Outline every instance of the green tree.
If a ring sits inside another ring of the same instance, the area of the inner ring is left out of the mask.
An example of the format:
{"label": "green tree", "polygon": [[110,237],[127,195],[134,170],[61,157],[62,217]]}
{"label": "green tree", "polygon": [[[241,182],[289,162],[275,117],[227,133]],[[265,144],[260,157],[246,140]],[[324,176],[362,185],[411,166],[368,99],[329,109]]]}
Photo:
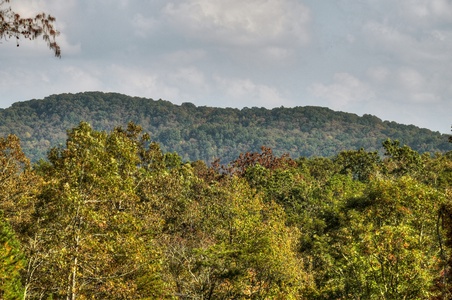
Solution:
{"label": "green tree", "polygon": [[[139,296],[146,297],[159,297],[162,284],[158,275],[160,269],[158,250],[152,248],[152,234],[140,218],[140,204],[135,189],[140,179],[141,172],[139,168],[141,156],[146,151],[142,148],[148,136],[140,134],[141,129],[130,123],[126,131],[118,127],[109,134],[93,130],[87,123],[81,123],[79,126],[69,131],[66,147],[52,149],[49,154],[49,163],[41,166],[41,171],[47,178],[35,215],[47,253],[34,276],[38,279],[30,289],[31,298],[45,295],[68,299],[107,298],[134,299]],[[146,289],[139,283],[146,278]]]}
{"label": "green tree", "polygon": [[0,210],[0,298],[2,299],[9,300],[22,299],[24,294],[24,289],[21,280],[21,276],[20,272],[25,268],[25,259],[23,254],[20,249],[20,244],[15,235],[11,227],[4,217],[2,212]]}
{"label": "green tree", "polygon": [[342,151],[334,158],[334,162],[339,165],[341,169],[339,172],[342,174],[350,174],[352,178],[360,181],[368,181],[371,176],[376,176],[380,170],[378,169],[381,165],[379,156],[377,152],[367,152],[362,148],[357,151]]}
{"label": "green tree", "polygon": [[23,281],[25,289],[24,297],[26,297],[26,293],[34,266],[40,262],[39,256],[43,253],[38,250],[39,239],[35,234],[35,224],[32,217],[34,210],[37,195],[41,192],[42,182],[42,178],[35,173],[32,169],[29,161],[25,156],[21,148],[19,139],[14,135],[9,135],[5,138],[0,138],[0,209],[2,212],[2,220],[9,223],[14,231],[17,237],[21,242],[21,248],[27,257],[27,264],[23,271],[25,274]]}
{"label": "green tree", "polygon": [[352,198],[348,201],[347,213],[348,223],[340,229],[335,246],[338,257],[342,257],[334,269],[339,284],[343,286],[342,298],[353,299],[425,299],[436,295],[434,284],[442,265],[440,249],[437,240],[437,230],[436,217],[439,209],[444,201],[444,195],[432,188],[421,184],[409,177],[402,177],[396,180],[371,180],[362,197]]}
{"label": "green tree", "polygon": [[400,142],[396,140],[394,141],[387,139],[383,144],[385,151],[385,155],[387,158],[385,166],[389,174],[398,175],[396,176],[409,175],[414,176],[418,175],[422,172],[423,168],[423,163],[421,155],[406,145],[400,147]]}
{"label": "green tree", "polygon": [[424,164],[424,175],[419,179],[430,186],[437,188],[441,190],[445,190],[449,189],[452,184],[452,152],[443,153],[437,153],[433,156],[423,154],[422,157]]}
{"label": "green tree", "polygon": [[16,232],[23,232],[29,224],[33,206],[33,199],[40,189],[41,183],[41,179],[34,172],[31,167],[29,160],[24,154],[21,147],[19,138],[13,134],[6,137],[0,137],[0,208],[4,213],[5,218],[12,224],[13,228]]}
{"label": "green tree", "polygon": [[[310,188],[306,189],[303,197],[297,196],[301,204],[302,208],[298,224],[302,231],[300,252],[305,259],[306,268],[313,276],[315,283],[315,287],[309,291],[307,299],[340,299],[343,292],[343,285],[341,281],[345,277],[337,274],[342,255],[338,248],[345,247],[351,242],[340,239],[340,230],[347,226],[347,217],[344,210],[347,204],[348,199],[361,196],[366,185],[360,181],[354,180],[349,175],[339,174],[334,174],[326,181],[320,180],[308,181],[306,185]],[[301,191],[293,195],[303,195]]]}
{"label": "green tree", "polygon": [[218,185],[207,187],[198,194],[197,221],[192,228],[197,233],[189,238],[181,236],[176,243],[171,244],[171,260],[170,269],[177,293],[182,298],[209,299],[299,299],[310,283],[308,276],[302,268],[302,262],[296,251],[299,233],[296,229],[285,226],[285,214],[281,207],[274,203],[264,203],[260,197],[252,191],[243,179],[231,178]]}

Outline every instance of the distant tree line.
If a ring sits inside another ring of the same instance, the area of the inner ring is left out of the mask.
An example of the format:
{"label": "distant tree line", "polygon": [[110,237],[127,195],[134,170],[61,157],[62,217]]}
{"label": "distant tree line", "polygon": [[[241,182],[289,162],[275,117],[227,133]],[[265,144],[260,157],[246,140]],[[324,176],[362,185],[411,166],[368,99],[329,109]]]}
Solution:
{"label": "distant tree line", "polygon": [[145,131],[151,133],[151,140],[159,143],[164,151],[179,153],[184,161],[204,160],[209,163],[219,158],[225,164],[238,157],[240,153],[258,152],[262,146],[270,147],[277,156],[287,153],[292,157],[332,157],[341,151],[362,148],[367,151],[378,151],[381,156],[384,150],[381,145],[386,139],[397,140],[420,153],[446,152],[452,149],[447,136],[411,125],[403,125],[393,122],[383,121],[374,116],[366,115],[360,117],[354,114],[333,111],[327,108],[315,107],[275,108],[270,110],[258,107],[238,109],[229,108],[197,107],[189,102],[178,106],[166,101],[132,97],[113,93],[87,92],[86,93],[53,95],[42,100],[34,100],[16,103],[9,108],[0,110],[0,135],[15,134],[20,138],[25,154],[34,162],[46,157],[49,148],[64,143],[67,129],[77,126],[81,120],[91,124],[94,129],[109,131],[118,126],[125,126],[131,121],[142,126]]}

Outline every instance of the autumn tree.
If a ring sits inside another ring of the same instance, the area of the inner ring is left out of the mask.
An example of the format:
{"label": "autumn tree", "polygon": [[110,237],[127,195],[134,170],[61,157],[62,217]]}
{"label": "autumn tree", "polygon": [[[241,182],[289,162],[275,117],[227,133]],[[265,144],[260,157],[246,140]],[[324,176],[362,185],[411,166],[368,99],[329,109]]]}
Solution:
{"label": "autumn tree", "polygon": [[196,197],[189,202],[189,209],[179,216],[185,221],[185,226],[173,233],[168,244],[166,258],[171,280],[174,284],[175,294],[182,299],[298,299],[302,296],[302,291],[310,285],[309,277],[303,269],[303,263],[296,250],[300,232],[295,228],[285,226],[285,215],[283,209],[275,203],[266,203],[250,189],[245,180],[235,176],[217,185],[205,186],[199,189]]}
{"label": "autumn tree", "polygon": [[39,191],[41,180],[32,170],[30,162],[23,152],[21,147],[19,138],[13,134],[6,137],[0,137],[0,208],[4,213],[5,218],[11,223],[15,231],[18,232],[25,230],[26,223],[30,221],[29,217],[33,208],[32,199]]}
{"label": "autumn tree", "polygon": [[346,212],[347,220],[339,230],[335,246],[339,258],[336,267],[331,270],[337,274],[336,280],[343,286],[342,297],[355,299],[362,297],[366,299],[425,299],[439,294],[434,289],[434,284],[436,279],[442,271],[443,262],[440,246],[437,239],[439,234],[436,221],[438,211],[444,202],[444,194],[430,187],[423,185],[409,177],[402,177],[394,180],[384,179],[377,179],[371,180],[361,197],[351,198],[347,201]]}
{"label": "autumn tree", "polygon": [[40,13],[31,18],[25,18],[12,10],[11,7],[5,7],[11,0],[0,0],[0,39],[8,39],[13,38],[15,39],[18,47],[20,38],[25,38],[31,40],[33,40],[41,36],[48,46],[54,53],[56,57],[61,57],[61,50],[59,45],[56,41],[56,37],[59,35],[59,31],[55,30],[54,23],[56,19],[52,16],[45,13]]}
{"label": "autumn tree", "polygon": [[345,174],[349,174],[355,179],[361,181],[368,181],[371,176],[376,176],[380,170],[377,169],[381,166],[380,161],[381,160],[377,152],[368,152],[361,148],[360,150],[356,151],[342,151],[334,158],[334,162],[341,167],[340,173]]}
{"label": "autumn tree", "polygon": [[[38,279],[30,288],[31,298],[41,295],[72,299],[100,298],[133,299],[139,296],[158,297],[161,290],[158,276],[159,268],[158,251],[152,247],[152,228],[146,227],[141,218],[140,200],[134,191],[140,180],[141,170],[136,166],[140,165],[143,144],[148,136],[140,133],[140,128],[130,123],[127,129],[117,128],[110,133],[94,131],[87,123],[83,123],[69,131],[66,146],[52,149],[49,154],[49,163],[40,165],[40,170],[47,178],[35,215],[48,255],[35,272]],[[140,278],[148,278],[144,284]]]}
{"label": "autumn tree", "polygon": [[399,141],[395,140],[395,142],[389,139],[382,143],[385,150],[386,161],[385,159],[385,166],[388,173],[396,176],[409,175],[414,176],[418,175],[422,172],[423,168],[423,163],[421,155],[417,151],[413,150],[407,145],[401,146]]}
{"label": "autumn tree", "polygon": [[[35,260],[36,256],[31,254],[34,252],[35,245],[32,230],[30,230],[34,225],[31,217],[33,213],[36,196],[40,191],[42,180],[36,175],[32,169],[29,161],[22,151],[19,138],[13,134],[0,138],[0,196],[1,226],[2,230],[0,234],[0,238],[3,244],[3,251],[0,264],[3,264],[3,269],[8,275],[2,279],[4,284],[13,276],[17,276],[19,271],[27,274],[30,266]],[[21,295],[26,296],[27,278],[25,274],[23,282],[25,288],[20,290]],[[28,259],[26,265],[24,260],[17,253],[24,253],[29,257],[33,256],[33,259]],[[2,298],[7,298],[9,297],[5,287],[3,287],[4,291]],[[18,281],[13,286],[22,285],[22,282]],[[16,295],[19,291],[16,288]],[[22,243],[20,246],[19,239]]]}
{"label": "autumn tree", "polygon": [[22,285],[20,272],[26,267],[24,255],[21,250],[20,244],[16,237],[14,232],[9,224],[5,219],[2,212],[0,210],[0,298],[7,300],[21,299],[25,293]]}
{"label": "autumn tree", "polygon": [[233,161],[229,167],[223,167],[227,172],[232,174],[243,175],[247,168],[252,166],[259,165],[271,170],[283,168],[297,165],[290,157],[287,153],[279,157],[273,154],[273,150],[269,147],[261,146],[261,153],[255,152],[248,152],[240,154],[238,158]]}

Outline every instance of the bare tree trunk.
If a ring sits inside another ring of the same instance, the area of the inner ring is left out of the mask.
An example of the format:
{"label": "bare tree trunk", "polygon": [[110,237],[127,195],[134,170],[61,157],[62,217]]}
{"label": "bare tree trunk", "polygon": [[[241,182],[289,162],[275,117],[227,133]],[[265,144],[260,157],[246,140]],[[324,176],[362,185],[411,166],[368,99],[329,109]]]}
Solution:
{"label": "bare tree trunk", "polygon": [[69,276],[69,280],[68,284],[67,289],[68,290],[66,299],[69,300],[75,300],[77,296],[77,290],[76,292],[77,286],[77,278],[78,258],[78,254],[80,237],[79,237],[78,233],[75,238],[76,245],[75,250],[74,257],[71,269]]}

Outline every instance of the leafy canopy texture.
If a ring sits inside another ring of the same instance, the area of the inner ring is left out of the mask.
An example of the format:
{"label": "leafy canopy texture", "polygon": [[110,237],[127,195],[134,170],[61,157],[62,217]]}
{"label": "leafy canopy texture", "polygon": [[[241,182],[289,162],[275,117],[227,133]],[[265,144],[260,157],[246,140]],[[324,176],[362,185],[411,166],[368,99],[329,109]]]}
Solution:
{"label": "leafy canopy texture", "polygon": [[[140,198],[133,192],[140,179],[141,174],[137,166],[140,162],[140,146],[142,141],[139,136],[140,129],[131,125],[126,131],[118,128],[109,134],[95,131],[85,122],[69,131],[66,147],[52,149],[49,154],[49,163],[40,168],[48,179],[39,200],[36,216],[41,225],[42,242],[46,248],[51,249],[38,268],[40,284],[33,287],[37,292],[70,299],[86,299],[94,296],[100,299],[116,298],[131,299],[140,294],[141,287],[137,283],[137,277],[148,276],[147,291],[153,295],[155,291],[154,287],[160,284],[156,276],[145,275],[149,272],[153,273],[159,270],[158,252],[150,247],[152,240],[140,216]],[[50,286],[42,285],[42,280],[49,282]]]}
{"label": "leafy canopy texture", "polygon": [[20,249],[19,241],[16,238],[14,232],[9,224],[5,219],[3,213],[0,212],[0,298],[7,300],[21,299],[24,294],[24,290],[21,281],[20,271],[24,270],[25,264],[25,259],[23,254]]}
{"label": "leafy canopy texture", "polygon": [[[84,92],[85,93],[52,95],[41,100],[33,100],[15,103],[10,107],[0,111],[0,135],[16,134],[20,139],[25,153],[32,163],[45,158],[49,148],[65,142],[67,129],[75,127],[82,121],[88,122],[94,129],[110,131],[119,126],[125,126],[131,121],[142,126],[144,131],[151,133],[153,141],[158,142],[163,152],[177,152],[184,161],[203,160],[208,163],[220,158],[220,163],[225,164],[235,160],[246,161],[260,160],[263,164],[270,163],[274,165],[285,162],[283,155],[288,152],[292,158],[305,157],[333,157],[344,150],[354,151],[363,147],[363,153],[346,155],[341,159],[356,163],[370,164],[374,159],[373,154],[365,152],[376,152],[381,155],[386,152],[381,143],[388,139],[397,140],[421,154],[427,152],[444,152],[452,150],[452,144],[447,141],[448,137],[437,132],[387,121],[383,121],[373,117],[333,111],[322,107],[303,107],[266,109],[257,107],[240,109],[204,107],[186,104],[176,105],[167,101],[133,97],[116,93]],[[361,167],[357,166],[346,168],[364,181],[371,168],[371,165]],[[264,162],[270,151],[265,151],[259,155],[246,156],[246,152],[259,152],[262,146],[270,148],[275,156],[282,159]]]}
{"label": "leafy canopy texture", "polygon": [[10,0],[0,0],[0,39],[6,39],[15,38],[16,40],[17,46],[19,46],[19,41],[21,37],[31,40],[35,39],[41,36],[48,46],[54,53],[56,57],[61,57],[61,51],[60,47],[56,41],[56,37],[59,35],[59,31],[55,30],[54,23],[56,19],[52,16],[45,13],[40,13],[31,18],[24,18],[17,13],[13,11],[10,7],[6,7]]}
{"label": "leafy canopy texture", "polygon": [[452,154],[420,154],[396,141],[386,140],[383,144],[385,156],[362,149],[343,151],[330,158],[291,158],[287,155],[276,155],[269,147],[262,147],[260,152],[243,154],[224,167],[217,162],[209,166],[203,161],[186,162],[176,153],[165,152],[137,125],[130,123],[125,128],[117,127],[108,132],[94,130],[87,122],[83,122],[68,131],[65,143],[48,151],[47,159],[32,165],[22,151],[18,137],[10,135],[0,139],[0,299],[206,299],[452,299],[452,203]]}

